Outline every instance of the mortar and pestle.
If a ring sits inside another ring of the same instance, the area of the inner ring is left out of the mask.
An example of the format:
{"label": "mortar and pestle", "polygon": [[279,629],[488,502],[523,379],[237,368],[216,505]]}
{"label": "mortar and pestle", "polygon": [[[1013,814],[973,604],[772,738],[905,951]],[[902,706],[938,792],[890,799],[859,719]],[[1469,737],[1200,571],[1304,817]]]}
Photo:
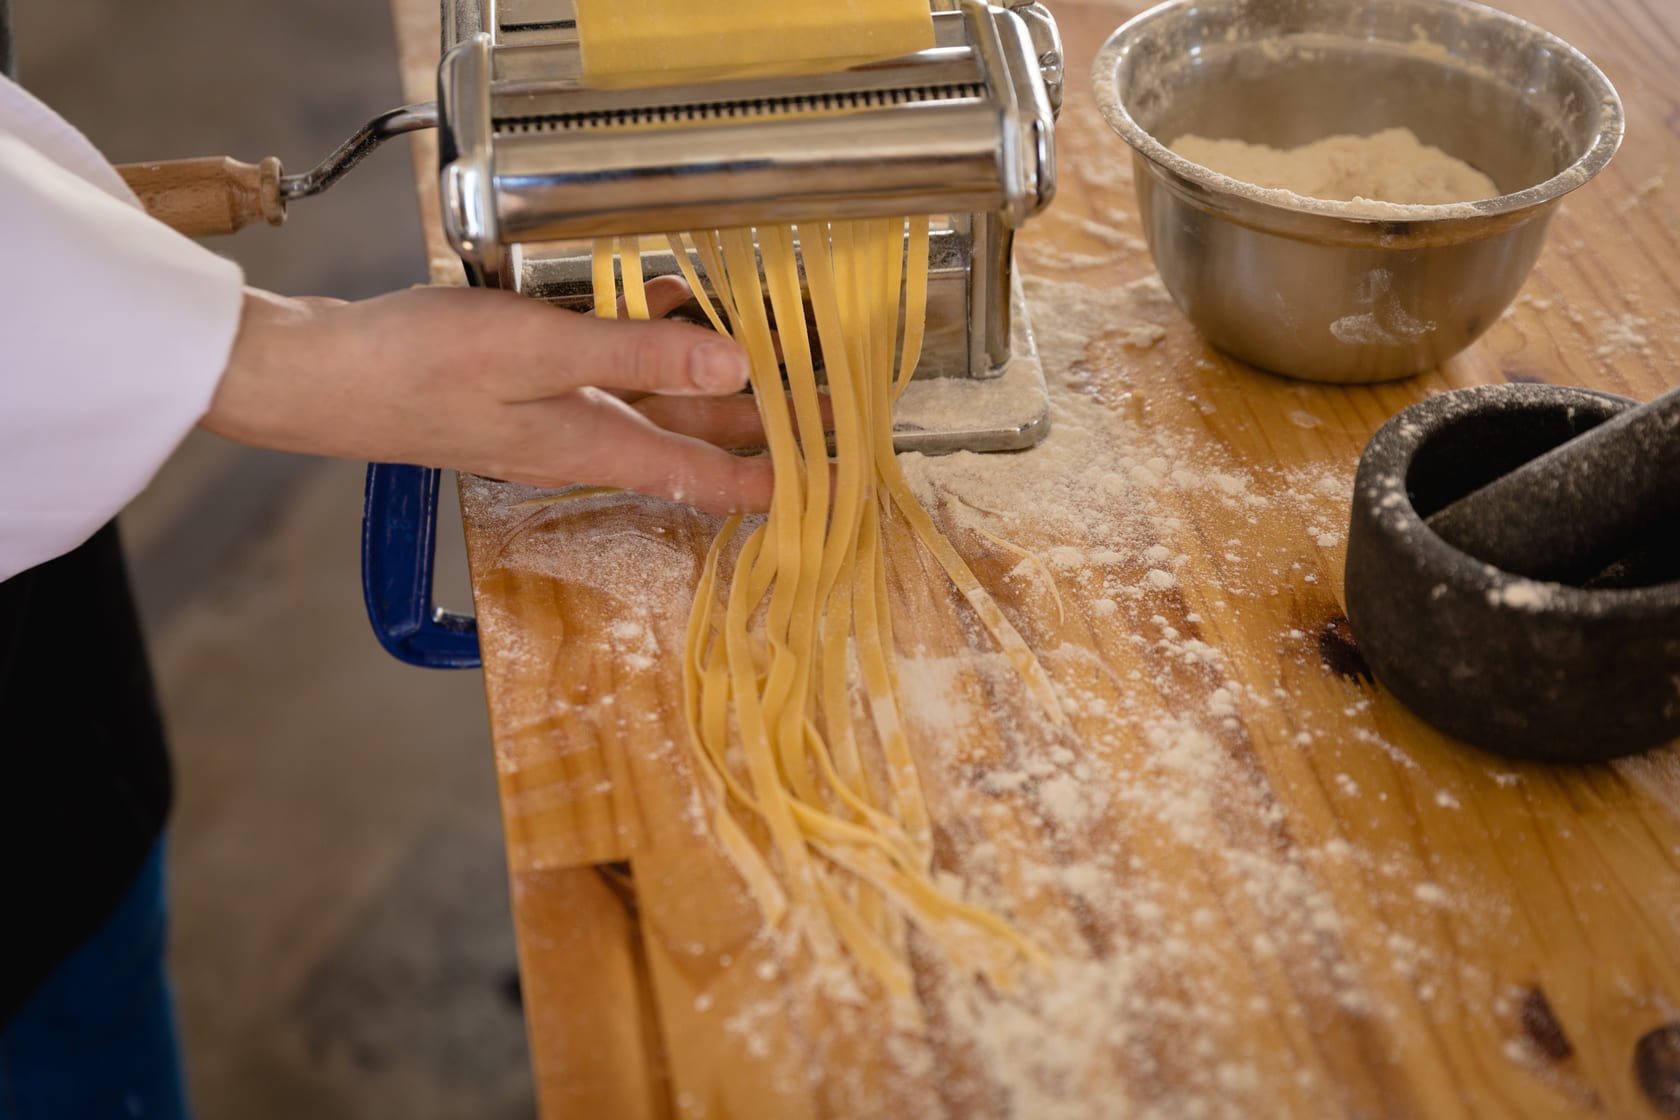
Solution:
{"label": "mortar and pestle", "polygon": [[1642,406],[1628,399],[1577,388],[1515,384],[1456,390],[1404,410],[1381,427],[1364,451],[1356,476],[1345,575],[1348,619],[1374,675],[1418,716],[1458,739],[1507,756],[1554,761],[1602,761],[1657,746],[1680,736],[1680,389]]}

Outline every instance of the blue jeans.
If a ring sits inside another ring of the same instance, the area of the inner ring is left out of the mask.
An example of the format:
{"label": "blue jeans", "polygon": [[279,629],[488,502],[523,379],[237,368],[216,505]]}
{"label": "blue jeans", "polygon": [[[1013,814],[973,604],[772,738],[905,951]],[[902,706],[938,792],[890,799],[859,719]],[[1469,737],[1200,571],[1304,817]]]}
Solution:
{"label": "blue jeans", "polygon": [[132,886],[107,923],[67,959],[47,980],[0,1036],[0,1120],[185,1120],[187,1113],[172,1001],[164,969],[166,919],[162,843],[158,841]]}

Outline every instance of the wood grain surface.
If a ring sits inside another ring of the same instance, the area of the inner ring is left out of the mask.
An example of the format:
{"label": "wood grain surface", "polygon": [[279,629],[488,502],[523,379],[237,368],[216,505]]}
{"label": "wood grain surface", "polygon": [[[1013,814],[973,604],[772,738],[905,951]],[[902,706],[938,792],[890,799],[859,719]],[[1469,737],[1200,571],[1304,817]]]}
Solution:
{"label": "wood grain surface", "polygon": [[[1159,289],[1136,221],[1128,152],[1098,119],[1085,76],[1096,44],[1139,5],[1053,2],[1070,55],[1057,204],[1024,235],[1018,253],[1053,394],[1055,429],[1043,448],[1014,455],[907,461],[912,482],[1051,671],[1071,726],[1057,732],[1011,680],[932,564],[889,524],[906,709],[937,823],[939,861],[1053,952],[1058,964],[1014,994],[980,990],[913,938],[925,1030],[894,1021],[878,1002],[834,999],[798,950],[769,935],[705,827],[680,708],[679,651],[700,556],[717,523],[669,504],[611,494],[547,502],[520,488],[468,479],[462,489],[500,782],[531,1042],[546,1117],[1680,1116],[1680,759],[1673,748],[1607,767],[1517,765],[1442,739],[1372,684],[1342,614],[1341,573],[1353,466],[1370,433],[1404,405],[1453,387],[1521,379],[1587,386],[1649,400],[1680,379],[1680,7],[1660,0],[1505,0],[1501,5],[1573,41],[1606,69],[1627,102],[1628,141],[1608,172],[1564,204],[1539,265],[1515,305],[1475,347],[1436,372],[1395,384],[1348,388],[1296,383],[1252,371],[1209,350]],[[427,96],[437,51],[436,0],[394,0],[410,95]],[[455,283],[460,267],[438,239],[432,149],[415,146],[435,280]]]}

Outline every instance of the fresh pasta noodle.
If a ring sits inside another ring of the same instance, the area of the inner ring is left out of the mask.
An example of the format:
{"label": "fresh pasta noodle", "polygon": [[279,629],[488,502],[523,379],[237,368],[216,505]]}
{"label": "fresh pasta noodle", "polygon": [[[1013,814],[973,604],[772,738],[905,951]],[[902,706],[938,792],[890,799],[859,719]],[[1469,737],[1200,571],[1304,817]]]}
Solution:
{"label": "fresh pasta noodle", "polygon": [[[926,219],[824,222],[700,232],[671,238],[672,249],[710,319],[746,347],[777,482],[769,516],[747,533],[740,517],[729,519],[707,553],[687,630],[683,674],[688,723],[710,802],[714,831],[772,924],[790,922],[824,966],[854,958],[893,995],[908,999],[913,989],[902,940],[905,918],[920,924],[961,964],[1008,985],[1020,960],[1039,959],[1039,950],[1000,917],[950,895],[933,882],[930,817],[901,716],[881,519],[896,516],[907,522],[965,597],[1044,706],[1059,720],[1054,693],[1033,653],[910,492],[892,451],[891,404],[917,362],[926,291]],[[597,244],[595,276],[623,279],[625,304],[632,318],[648,314],[629,289],[642,283],[636,241]],[[820,353],[831,406],[834,454],[828,454],[816,354]],[[870,736],[853,727],[853,673],[862,685]],[[806,279],[818,346],[807,335],[802,274]],[[692,245],[717,296],[711,301],[688,253]],[[617,305],[617,284],[596,291],[597,306]],[[725,580],[722,557],[738,545],[733,574]]]}
{"label": "fresh pasta noodle", "polygon": [[[999,916],[942,890],[933,879],[932,824],[901,713],[883,519],[902,518],[943,569],[1053,720],[1063,720],[1052,686],[1034,654],[914,496],[899,469],[892,442],[892,407],[919,361],[926,312],[929,222],[916,218],[821,221],[690,232],[667,239],[680,269],[715,328],[734,337],[746,349],[775,478],[771,511],[749,530],[741,517],[728,519],[706,555],[687,630],[682,672],[687,720],[716,835],[770,922],[802,937],[826,975],[850,975],[845,962],[854,960],[892,996],[909,1001],[914,991],[905,946],[906,920],[926,931],[957,964],[1009,986],[1021,962],[1043,959],[1039,948]],[[593,273],[597,313],[614,316],[621,291],[629,317],[647,318],[638,238],[596,240]],[[826,383],[834,452],[829,451],[818,366]],[[869,0],[861,6],[904,12],[905,0]],[[587,64],[595,34],[579,4]],[[854,724],[854,682],[862,684],[863,726]],[[737,549],[732,573],[723,577],[724,556]],[[816,326],[815,347],[806,327],[807,303]],[[926,0],[910,0],[927,22]]]}

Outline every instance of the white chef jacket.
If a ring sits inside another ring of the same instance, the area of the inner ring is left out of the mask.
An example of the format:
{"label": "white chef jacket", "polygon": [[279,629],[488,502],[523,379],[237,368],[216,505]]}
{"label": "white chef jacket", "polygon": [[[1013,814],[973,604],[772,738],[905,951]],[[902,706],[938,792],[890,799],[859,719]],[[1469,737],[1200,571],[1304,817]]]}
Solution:
{"label": "white chef jacket", "polygon": [[114,169],[83,134],[14,83],[0,76],[0,580],[79,546],[139,492],[207,409],[238,329],[243,284],[242,269],[147,216]]}

